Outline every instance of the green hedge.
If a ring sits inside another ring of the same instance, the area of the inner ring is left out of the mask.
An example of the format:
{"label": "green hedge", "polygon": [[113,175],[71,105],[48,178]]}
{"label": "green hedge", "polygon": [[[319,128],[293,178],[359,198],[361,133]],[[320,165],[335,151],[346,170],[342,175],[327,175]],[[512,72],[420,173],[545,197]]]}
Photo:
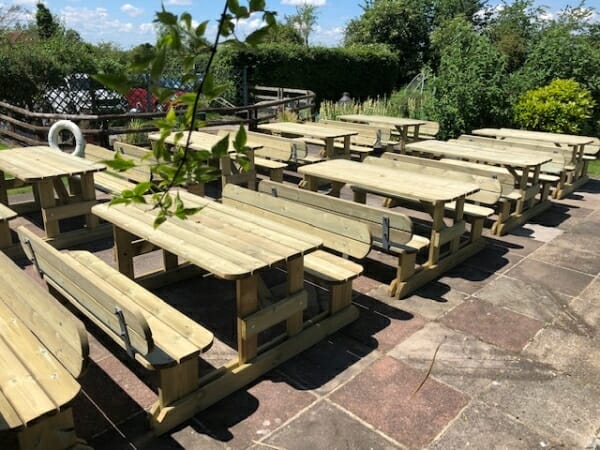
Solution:
{"label": "green hedge", "polygon": [[247,67],[248,86],[259,85],[307,89],[316,93],[319,100],[338,100],[344,91],[349,92],[354,99],[363,99],[390,94],[398,77],[399,59],[386,46],[380,45],[353,46],[346,48],[307,47],[295,45],[276,45],[271,44],[252,49],[225,47],[219,51],[214,69],[218,80],[230,80],[227,95],[234,103],[240,103],[243,83],[243,68]]}

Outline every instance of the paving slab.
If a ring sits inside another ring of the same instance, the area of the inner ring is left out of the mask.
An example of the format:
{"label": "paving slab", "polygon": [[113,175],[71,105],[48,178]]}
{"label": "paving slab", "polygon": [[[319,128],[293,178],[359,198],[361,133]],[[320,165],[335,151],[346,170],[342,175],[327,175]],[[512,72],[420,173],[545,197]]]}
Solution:
{"label": "paving slab", "polygon": [[600,271],[600,255],[583,249],[576,249],[569,245],[564,245],[564,242],[550,243],[540,248],[530,255],[531,258],[540,261],[566,268],[586,273],[593,276],[597,275]]}
{"label": "paving slab", "polygon": [[344,328],[341,333],[371,348],[376,349],[380,352],[386,353],[402,341],[424,326],[426,322],[423,318],[401,310],[395,309],[387,305],[376,302],[370,302],[379,304],[371,308],[363,306],[365,302],[359,299],[360,315],[358,319]]}
{"label": "paving slab", "polygon": [[579,317],[581,322],[585,324],[590,333],[596,336],[600,335],[600,278],[597,277],[577,298],[573,299],[569,305],[570,310]]}
{"label": "paving slab", "polygon": [[515,235],[524,236],[533,239],[537,241],[546,243],[550,242],[557,237],[563,234],[564,231],[556,227],[545,226],[540,224],[532,223],[527,223],[510,232]]}
{"label": "paving slab", "polygon": [[512,417],[489,405],[479,402],[472,402],[462,413],[436,441],[427,448],[431,450],[464,449],[468,448],[479,449],[509,450],[554,449],[563,448],[548,438],[528,428]]}
{"label": "paving slab", "polygon": [[460,304],[467,298],[468,294],[455,290],[451,290],[449,286],[434,282],[419,289],[409,296],[399,300],[387,294],[387,286],[383,286],[370,292],[369,295],[375,299],[390,306],[422,317],[428,320],[434,320],[440,317]]}
{"label": "paving slab", "polygon": [[551,290],[535,281],[526,281],[505,277],[498,277],[492,281],[482,289],[476,293],[476,297],[496,306],[505,308],[515,312],[546,323],[550,323],[554,321],[558,315],[567,310],[572,297]]}
{"label": "paving slab", "polygon": [[522,260],[523,256],[510,252],[508,248],[496,245],[489,244],[482,250],[464,262],[464,264],[490,273],[501,274]]}
{"label": "paving slab", "polygon": [[515,233],[514,231],[502,236],[491,235],[490,230],[485,228],[483,233],[490,245],[496,245],[505,248],[510,252],[522,256],[527,256],[538,248],[545,244],[544,242],[533,239],[530,235],[530,231],[520,235]]}
{"label": "paving slab", "polygon": [[559,374],[555,378],[539,380],[533,374],[530,378],[510,379],[491,383],[488,389],[480,395],[479,399],[483,402],[496,407],[531,429],[568,448],[585,448],[593,439],[600,425],[600,416],[597,411],[600,403],[600,390],[598,386],[583,385],[573,378],[568,376]]}
{"label": "paving slab", "polygon": [[503,275],[527,282],[541,285],[554,292],[560,293],[572,296],[576,296],[585,289],[588,285],[593,280],[592,276],[581,272],[560,267],[533,259],[527,258],[519,264],[512,268]]}
{"label": "paving slab", "polygon": [[442,323],[450,327],[470,334],[484,341],[515,353],[521,351],[524,347],[543,326],[543,322],[516,313],[503,308],[496,307],[488,303],[472,297],[460,305],[441,319]]}
{"label": "paving slab", "polygon": [[294,358],[284,363],[278,367],[277,372],[282,374],[296,389],[310,391],[318,396],[325,395],[347,382],[383,355],[378,351],[338,332],[323,340]]}
{"label": "paving slab", "polygon": [[471,265],[459,264],[459,265],[445,273],[437,282],[450,286],[451,289],[468,294],[472,294],[476,292],[496,277],[494,273],[489,272],[477,267]]}
{"label": "paving slab", "polygon": [[588,336],[576,334],[558,328],[550,327],[541,331],[527,347],[522,354],[551,365],[564,374],[576,378],[583,383],[598,387],[600,374],[600,338],[592,339]]}
{"label": "paving slab", "polygon": [[390,351],[388,355],[393,357],[417,369],[427,371],[431,366],[431,376],[467,394],[473,398],[493,381],[500,378],[528,376],[533,370],[539,378],[554,376],[552,368],[528,359],[519,357],[513,353],[483,342],[472,336],[450,329],[439,323],[428,323],[423,329],[417,332]]}
{"label": "paving slab", "polygon": [[[329,399],[372,425],[377,429],[409,448],[418,449],[430,443],[460,412],[468,404],[469,398],[462,393],[431,378],[426,378],[426,371],[417,370],[390,357],[384,357],[367,368],[354,379],[332,394]],[[419,385],[426,379],[419,391]]]}
{"label": "paving slab", "polygon": [[[344,449],[367,449],[390,450],[403,448],[386,438],[372,428],[366,425],[338,407],[325,400],[322,400],[315,404],[292,421],[261,442],[272,447],[289,450]],[[254,448],[258,450],[268,448],[264,445],[256,444]]]}
{"label": "paving slab", "polygon": [[261,379],[247,389],[243,389],[234,393],[198,414],[194,418],[201,425],[201,429],[217,444],[225,444],[226,448],[235,449],[245,449],[252,445],[254,441],[264,438],[315,401],[315,397],[310,393],[301,391],[292,387],[282,378],[276,374]]}
{"label": "paving slab", "polygon": [[531,218],[530,221],[533,224],[537,224],[549,227],[557,228],[563,230],[567,230],[580,219],[584,219],[594,212],[594,209],[580,206],[578,205],[569,205],[553,202],[552,206],[548,209],[540,214]]}

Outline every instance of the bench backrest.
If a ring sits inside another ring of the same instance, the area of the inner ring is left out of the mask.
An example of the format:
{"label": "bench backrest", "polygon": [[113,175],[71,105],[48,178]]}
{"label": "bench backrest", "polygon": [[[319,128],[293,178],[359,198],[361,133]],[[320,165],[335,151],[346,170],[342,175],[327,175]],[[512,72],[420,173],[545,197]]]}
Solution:
{"label": "bench backrest", "polygon": [[[389,240],[392,246],[401,246],[410,242],[413,236],[411,219],[405,215],[388,209],[371,206],[333,197],[287,185],[266,180],[262,180],[259,184],[258,191],[293,201],[300,204],[359,221],[367,225],[374,240],[379,241],[383,239],[383,235],[389,233]],[[385,234],[383,223],[385,218],[389,226]]]}
{"label": "bench backrest", "polygon": [[88,316],[95,319],[95,322],[103,327],[105,331],[118,341],[123,332],[122,324],[117,311],[121,311],[132,348],[137,352],[143,355],[147,354],[153,349],[154,344],[150,328],[146,320],[137,306],[116,289],[112,291],[104,287],[101,289],[97,286],[105,284],[103,279],[68,254],[60,252],[31,231],[24,227],[19,227],[17,231],[25,254],[43,275],[44,279],[75,306]]}
{"label": "bench backrest", "polygon": [[420,173],[433,176],[440,178],[445,178],[477,184],[481,190],[466,197],[472,201],[490,205],[495,204],[499,199],[502,193],[502,186],[499,180],[492,175],[479,173],[475,173],[466,169],[462,169],[431,159],[405,155],[388,152],[385,152],[381,158],[372,157],[368,157],[364,160],[364,164],[378,165],[386,167],[391,167],[416,173]]}
{"label": "bench backrest", "polygon": [[315,123],[317,125],[321,124],[325,126],[349,130],[358,132],[359,134],[355,136],[351,136],[351,141],[354,142],[358,140],[362,142],[368,142],[370,146],[380,145],[382,141],[389,141],[391,136],[389,128],[374,125],[340,121],[326,119],[322,119]]}
{"label": "bench backrest", "polygon": [[316,236],[322,239],[325,247],[359,259],[364,257],[369,253],[371,245],[371,235],[367,226],[360,222],[315,208],[297,203],[284,198],[278,198],[266,193],[261,193],[233,185],[226,185],[223,190],[222,199],[223,203],[244,210],[250,211],[286,224]]}
{"label": "bench backrest", "polygon": [[565,169],[565,165],[572,163],[572,153],[570,149],[545,145],[531,141],[527,142],[522,142],[511,139],[509,140],[501,140],[481,136],[465,135],[461,135],[456,141],[472,143],[475,146],[479,145],[489,147],[496,148],[500,150],[517,148],[546,153],[552,157],[552,161],[546,163],[541,166],[541,170],[546,172],[557,173]]}
{"label": "bench backrest", "polygon": [[88,362],[89,348],[87,334],[83,325],[78,319],[39,285],[32,280],[8,257],[0,251],[0,300],[3,310],[9,309],[39,340],[74,377],[78,378],[86,367]]}
{"label": "bench backrest", "polygon": [[[139,158],[129,154],[125,154],[123,158],[135,161],[136,166],[124,172],[113,172],[121,178],[127,179],[136,182],[141,182],[150,181],[151,173],[148,161],[143,161]],[[96,162],[115,159],[115,152],[100,146],[92,144],[86,144],[85,151],[85,159]]]}
{"label": "bench backrest", "polygon": [[[307,151],[306,146],[302,140],[287,138],[255,132],[247,131],[247,142],[253,144],[263,146],[255,150],[255,156],[286,162],[290,161],[295,162],[305,156]],[[216,133],[220,136],[224,136],[231,133],[235,134],[234,132],[221,129]]]}

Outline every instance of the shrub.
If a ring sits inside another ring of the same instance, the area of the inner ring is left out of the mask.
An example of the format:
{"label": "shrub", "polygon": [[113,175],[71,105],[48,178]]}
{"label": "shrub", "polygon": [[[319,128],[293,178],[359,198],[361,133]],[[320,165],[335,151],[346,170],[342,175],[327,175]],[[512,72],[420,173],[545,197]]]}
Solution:
{"label": "shrub", "polygon": [[595,103],[590,92],[572,79],[557,79],[545,86],[531,90],[522,95],[514,106],[514,120],[517,125],[527,129],[560,133],[577,134],[585,127],[586,123],[591,117]]}
{"label": "shrub", "polygon": [[237,89],[242,89],[244,78],[243,71],[246,67],[246,77],[248,85],[262,85],[288,87],[311,90],[317,94],[319,100],[338,100],[344,91],[350,92],[353,97],[357,99],[389,94],[394,86],[398,71],[398,58],[384,45],[369,45],[338,48],[309,47],[293,45],[275,45],[269,44],[253,49],[243,49],[231,47],[220,49],[215,68],[215,78],[222,80],[230,80],[227,99],[239,105],[241,96]]}

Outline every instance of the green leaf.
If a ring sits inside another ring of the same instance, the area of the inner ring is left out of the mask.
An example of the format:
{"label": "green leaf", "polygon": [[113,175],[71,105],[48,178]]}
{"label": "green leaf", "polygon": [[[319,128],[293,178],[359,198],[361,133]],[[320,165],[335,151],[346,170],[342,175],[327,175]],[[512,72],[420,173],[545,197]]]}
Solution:
{"label": "green leaf", "polygon": [[187,12],[183,12],[180,17],[180,21],[184,23],[186,25],[187,29],[191,29],[192,18],[190,14]]}
{"label": "green leaf", "polygon": [[132,88],[134,84],[127,78],[125,74],[117,74],[99,73],[91,76],[94,79],[106,87],[117,92],[122,95],[125,95]]}
{"label": "green leaf", "polygon": [[240,126],[237,132],[234,140],[233,145],[236,150],[236,151],[241,152],[244,150],[247,140],[247,134],[245,129],[243,125],[240,125]]}
{"label": "green leaf", "polygon": [[133,190],[135,195],[137,196],[141,196],[148,192],[152,187],[152,183],[148,181],[146,182],[142,182],[137,184]]}
{"label": "green leaf", "polygon": [[250,0],[249,5],[251,13],[252,12],[259,11],[263,11],[265,8],[266,4],[265,0]]}
{"label": "green leaf", "polygon": [[228,154],[229,144],[229,135],[226,135],[215,144],[211,149],[212,154],[217,157],[219,157],[224,156]]}
{"label": "green leaf", "polygon": [[228,8],[233,14],[237,16],[240,9],[240,6],[238,0],[227,0],[227,6]]}
{"label": "green leaf", "polygon": [[110,200],[109,205],[110,206],[120,204],[129,204],[131,203],[130,200],[119,195],[117,195]]}
{"label": "green leaf", "polygon": [[195,33],[197,37],[203,37],[206,32],[207,27],[209,22],[207,21],[202,21],[196,28]]}
{"label": "green leaf", "polygon": [[167,26],[176,26],[177,24],[177,16],[163,9],[162,11],[156,13],[156,17],[155,21]]}
{"label": "green leaf", "polygon": [[161,211],[157,216],[154,221],[153,225],[154,229],[156,229],[163,223],[167,220],[167,218],[165,214]]}
{"label": "green leaf", "polygon": [[124,159],[118,152],[115,152],[115,157],[111,160],[107,160],[101,161],[105,164],[110,168],[114,170],[120,171],[124,171],[132,168],[136,166],[135,161],[131,160]]}
{"label": "green leaf", "polygon": [[166,52],[164,48],[161,48],[157,53],[151,65],[150,72],[151,79],[158,80],[162,74],[165,66],[166,60]]}
{"label": "green leaf", "polygon": [[266,26],[256,30],[250,34],[246,37],[245,41],[248,45],[255,46],[264,41],[269,32],[270,26]]}

